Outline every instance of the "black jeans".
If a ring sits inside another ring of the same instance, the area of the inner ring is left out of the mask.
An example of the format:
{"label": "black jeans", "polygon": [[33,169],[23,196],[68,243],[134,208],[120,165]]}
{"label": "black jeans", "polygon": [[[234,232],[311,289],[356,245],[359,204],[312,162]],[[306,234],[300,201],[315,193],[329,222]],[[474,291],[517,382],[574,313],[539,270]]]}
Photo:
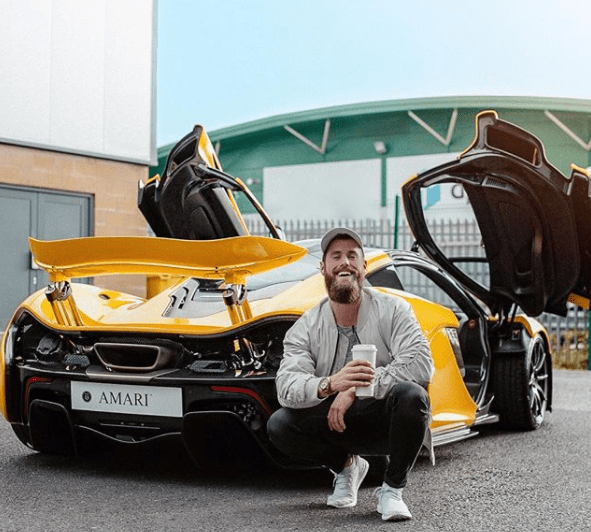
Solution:
{"label": "black jeans", "polygon": [[349,454],[388,455],[390,460],[383,480],[392,487],[401,488],[406,485],[407,477],[419,453],[429,422],[430,405],[428,395],[424,388],[412,382],[405,382],[395,385],[384,399],[356,399],[344,417],[346,429],[343,433],[331,431],[328,426],[327,415],[334,398],[329,398],[316,407],[301,409],[281,408],[272,415],[267,426],[270,440],[279,450],[292,457],[323,465],[338,473],[343,469]]}

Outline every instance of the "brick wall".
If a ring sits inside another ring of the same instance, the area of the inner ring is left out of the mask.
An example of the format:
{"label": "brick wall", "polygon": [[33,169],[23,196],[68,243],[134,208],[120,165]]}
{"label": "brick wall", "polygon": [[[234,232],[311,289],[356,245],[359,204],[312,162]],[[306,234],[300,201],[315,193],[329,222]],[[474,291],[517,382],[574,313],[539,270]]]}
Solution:
{"label": "brick wall", "polygon": [[[0,183],[3,184],[93,195],[93,218],[94,224],[92,231],[95,236],[145,236],[147,232],[147,225],[137,206],[137,184],[140,179],[144,181],[148,178],[148,167],[141,165],[12,145],[0,144]],[[145,278],[141,276],[114,276],[94,280],[95,284],[140,295],[145,295]]]}

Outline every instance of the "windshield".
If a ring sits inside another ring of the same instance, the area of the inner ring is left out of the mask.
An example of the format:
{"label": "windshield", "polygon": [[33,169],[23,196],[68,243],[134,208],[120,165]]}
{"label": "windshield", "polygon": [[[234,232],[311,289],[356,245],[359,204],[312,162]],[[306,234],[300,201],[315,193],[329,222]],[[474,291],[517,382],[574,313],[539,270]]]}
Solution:
{"label": "windshield", "polygon": [[249,277],[247,281],[247,286],[249,293],[271,286],[299,282],[310,277],[319,272],[319,264],[320,260],[315,256],[308,253],[304,257],[297,261],[281,267],[277,268]]}

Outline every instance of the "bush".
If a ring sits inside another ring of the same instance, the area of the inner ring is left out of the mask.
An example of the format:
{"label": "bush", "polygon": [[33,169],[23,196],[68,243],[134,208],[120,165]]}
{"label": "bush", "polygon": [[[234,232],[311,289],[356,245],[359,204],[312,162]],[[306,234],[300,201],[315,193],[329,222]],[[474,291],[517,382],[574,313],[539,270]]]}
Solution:
{"label": "bush", "polygon": [[[579,331],[569,331],[561,336],[558,350],[556,348],[552,354],[553,364],[553,368],[572,369],[588,369],[588,335],[587,331],[583,332]],[[551,338],[551,345],[557,345],[555,338]]]}

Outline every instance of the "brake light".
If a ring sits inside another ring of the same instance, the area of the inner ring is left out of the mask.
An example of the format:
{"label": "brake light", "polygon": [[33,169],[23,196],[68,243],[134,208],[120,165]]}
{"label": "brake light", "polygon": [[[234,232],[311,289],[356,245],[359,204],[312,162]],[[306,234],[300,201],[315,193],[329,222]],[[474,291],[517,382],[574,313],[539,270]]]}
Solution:
{"label": "brake light", "polygon": [[23,399],[24,403],[23,406],[23,410],[25,418],[28,416],[28,409],[29,399],[28,401],[30,387],[32,384],[41,383],[49,383],[53,380],[48,377],[43,377],[36,376],[29,378],[26,382],[25,386],[25,390]]}
{"label": "brake light", "polygon": [[268,404],[256,393],[252,390],[243,388],[227,386],[212,386],[210,387],[213,391],[222,392],[235,393],[247,395],[255,399],[260,405],[267,414],[271,415],[272,411]]}

